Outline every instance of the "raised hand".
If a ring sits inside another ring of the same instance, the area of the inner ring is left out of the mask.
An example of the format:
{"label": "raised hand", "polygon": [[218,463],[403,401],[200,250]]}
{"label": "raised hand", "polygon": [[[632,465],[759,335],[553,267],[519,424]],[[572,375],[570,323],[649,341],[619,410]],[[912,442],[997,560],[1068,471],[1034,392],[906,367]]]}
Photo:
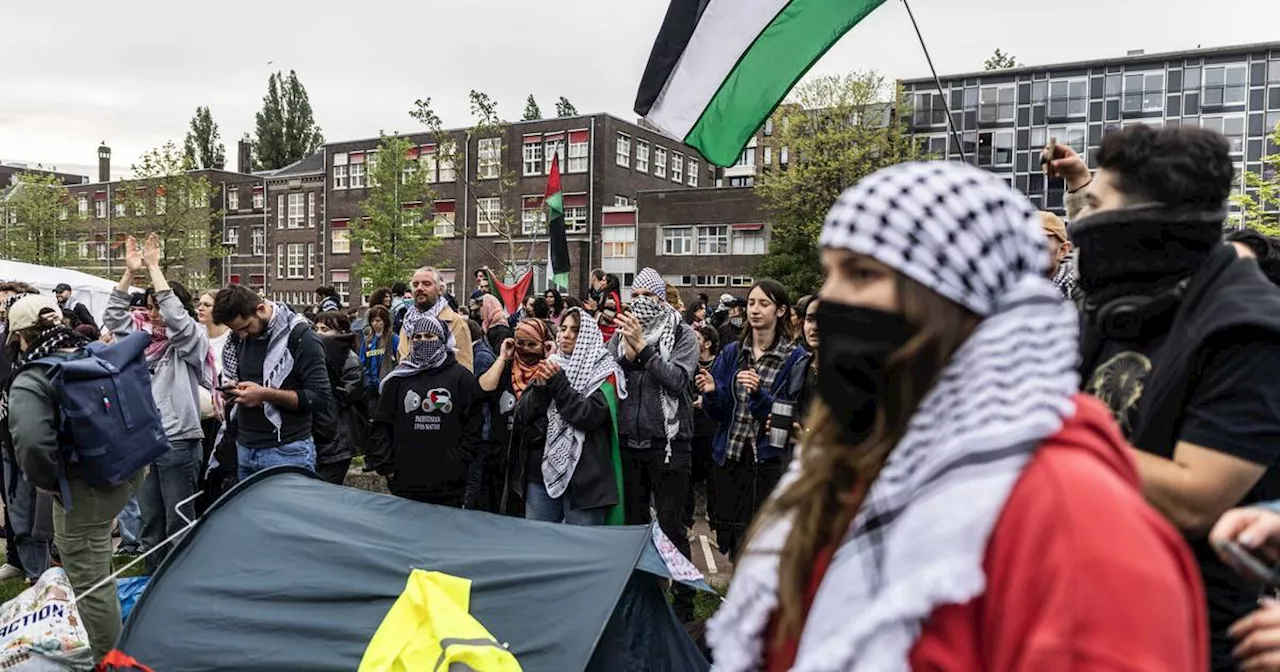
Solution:
{"label": "raised hand", "polygon": [[159,268],[161,253],[159,239],[156,233],[152,232],[147,237],[145,243],[145,247],[142,254],[143,260],[149,268]]}
{"label": "raised hand", "polygon": [[125,247],[125,262],[127,270],[134,274],[142,269],[144,262],[142,250],[140,250],[136,240],[133,236],[128,236],[122,243]]}

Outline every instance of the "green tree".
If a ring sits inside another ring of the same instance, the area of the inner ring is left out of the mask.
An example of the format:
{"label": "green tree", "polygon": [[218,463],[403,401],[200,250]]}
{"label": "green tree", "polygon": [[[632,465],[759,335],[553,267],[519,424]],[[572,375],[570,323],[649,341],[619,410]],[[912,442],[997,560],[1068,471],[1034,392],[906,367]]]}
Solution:
{"label": "green tree", "polygon": [[225,165],[225,145],[221,142],[218,125],[213,121],[209,107],[198,107],[190,123],[190,129],[186,135],[184,143],[184,155],[188,163],[203,169],[222,169]]}
{"label": "green tree", "polygon": [[542,114],[538,105],[533,95],[531,93],[527,98],[522,120],[527,121],[542,119]]}
{"label": "green tree", "polygon": [[375,286],[388,286],[408,279],[415,269],[431,261],[430,253],[440,244],[434,233],[435,225],[432,205],[438,196],[427,173],[419,169],[419,160],[413,142],[396,134],[381,136],[377,152],[377,160],[370,168],[369,178],[370,190],[360,206],[367,220],[352,223],[350,231],[352,243],[362,249],[361,258],[355,269],[361,280],[368,279]]}
{"label": "green tree", "polygon": [[983,67],[984,71],[991,71],[1019,67],[1020,65],[1013,55],[1004,53],[1001,49],[996,48],[992,56],[985,61]]}
{"label": "green tree", "polygon": [[0,188],[0,232],[4,232],[0,244],[0,257],[14,260],[56,267],[73,268],[82,266],[84,260],[78,253],[75,242],[84,232],[83,218],[71,206],[67,188],[51,173],[33,171],[15,174],[12,186],[6,191]]}
{"label": "green tree", "polygon": [[577,110],[567,98],[562,95],[556,105],[556,113],[559,118],[578,116]]}
{"label": "green tree", "polygon": [[320,128],[316,125],[307,92],[295,73],[292,69],[287,78],[278,72],[270,76],[262,110],[256,114],[256,138],[254,144],[254,166],[260,170],[269,170],[282,168],[315,153],[324,142]]}
{"label": "green tree", "polygon": [[862,178],[889,165],[921,158],[920,149],[909,134],[910,111],[904,111],[906,95],[880,74],[873,71],[819,77],[802,83],[791,93],[790,100],[774,113],[774,135],[771,141],[780,148],[779,157],[788,159],[776,168],[767,168],[757,181],[757,189],[772,224],[769,252],[757,265],[756,277],[770,277],[782,283],[796,296],[813,293],[822,281],[817,240],[825,216],[842,191]]}
{"label": "green tree", "polygon": [[162,146],[146,152],[132,168],[132,177],[120,183],[114,194],[116,215],[113,219],[113,228],[117,238],[130,234],[140,239],[153,232],[159,237],[161,244],[161,267],[167,277],[180,280],[191,289],[211,285],[213,278],[212,263],[224,255],[220,226],[222,212],[212,207],[216,190],[206,176],[194,174],[195,166],[171,141]]}
{"label": "green tree", "polygon": [[[1243,225],[1251,227],[1269,236],[1280,236],[1280,153],[1270,152],[1262,160],[1262,175],[1251,171],[1245,171],[1243,175],[1245,187],[1244,193],[1233,194],[1230,201],[1241,209]],[[1280,146],[1280,123],[1268,135],[1267,141],[1273,147]]]}

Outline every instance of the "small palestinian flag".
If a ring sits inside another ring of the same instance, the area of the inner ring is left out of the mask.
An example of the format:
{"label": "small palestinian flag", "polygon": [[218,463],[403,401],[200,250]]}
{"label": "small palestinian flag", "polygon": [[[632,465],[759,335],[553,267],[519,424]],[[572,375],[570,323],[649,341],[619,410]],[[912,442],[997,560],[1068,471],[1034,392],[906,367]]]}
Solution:
{"label": "small palestinian flag", "polygon": [[558,161],[558,155],[553,155],[544,200],[548,209],[549,239],[549,275],[557,287],[562,290],[568,289],[570,267],[568,246],[566,234],[563,199]]}
{"label": "small palestinian flag", "polygon": [[878,0],[672,0],[657,37],[637,95],[635,111],[664,132],[698,149],[707,160],[722,167],[732,165],[753,135],[801,77],[843,35],[885,1]]}

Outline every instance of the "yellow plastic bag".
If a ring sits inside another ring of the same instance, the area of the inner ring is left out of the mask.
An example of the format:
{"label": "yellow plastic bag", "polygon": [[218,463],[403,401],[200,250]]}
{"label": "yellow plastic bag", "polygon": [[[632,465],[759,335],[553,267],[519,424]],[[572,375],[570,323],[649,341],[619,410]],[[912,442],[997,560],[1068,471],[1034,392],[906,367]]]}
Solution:
{"label": "yellow plastic bag", "polygon": [[512,654],[487,631],[469,612],[470,580],[438,572],[429,572],[415,569],[410,574],[405,589],[390,609],[371,640],[357,672],[423,672],[428,671],[521,672],[521,667]]}

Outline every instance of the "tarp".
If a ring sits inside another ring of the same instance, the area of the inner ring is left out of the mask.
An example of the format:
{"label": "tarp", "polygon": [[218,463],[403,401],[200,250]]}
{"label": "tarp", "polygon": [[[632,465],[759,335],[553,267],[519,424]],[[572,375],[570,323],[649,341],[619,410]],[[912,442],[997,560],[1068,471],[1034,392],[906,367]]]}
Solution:
{"label": "tarp", "polygon": [[703,671],[709,666],[670,609],[662,593],[661,563],[636,567],[654,544],[648,527],[585,527],[551,524],[431,505],[325,483],[299,468],[283,467],[256,474],[222,497],[170,553],[133,610],[116,648],[155,670],[356,670],[370,640],[416,568],[471,580],[470,614],[510,650],[526,672],[593,670]]}
{"label": "tarp", "polygon": [[113,281],[78,271],[0,259],[0,281],[21,281],[32,285],[44,293],[51,293],[58,284],[65,283],[72,287],[72,304],[79,303],[86,305],[96,321],[100,322],[111,293],[117,283]]}

